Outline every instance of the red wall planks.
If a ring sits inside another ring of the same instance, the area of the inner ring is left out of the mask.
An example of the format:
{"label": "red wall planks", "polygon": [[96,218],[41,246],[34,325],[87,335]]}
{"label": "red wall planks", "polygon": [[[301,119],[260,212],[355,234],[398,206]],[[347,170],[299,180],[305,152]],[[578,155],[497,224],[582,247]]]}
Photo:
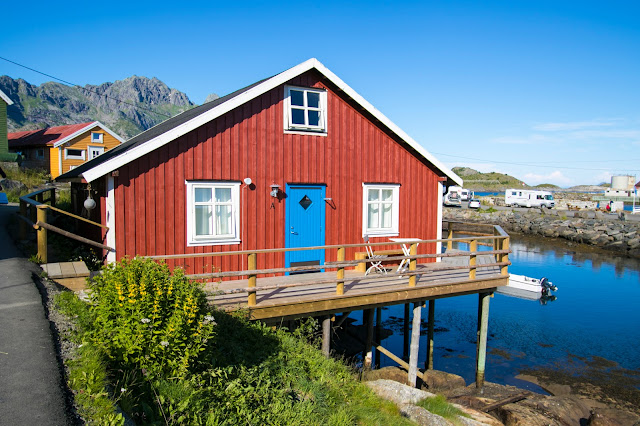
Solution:
{"label": "red wall planks", "polygon": [[[283,104],[284,88],[280,86],[221,117],[210,122],[151,153],[122,167],[116,182],[116,239],[117,257],[143,255],[205,252],[284,247],[286,199],[278,200],[269,195],[271,184],[278,184],[283,192],[287,183],[320,183],[326,185],[326,196],[333,199],[331,205],[326,205],[326,244],[362,243],[362,183],[400,183],[400,237],[436,238],[437,200],[437,176],[403,144],[372,122],[367,115],[322,82],[317,73],[311,72],[292,80],[293,85],[311,85],[328,89],[328,136],[285,134],[283,130]],[[199,247],[195,248],[186,246],[186,180],[240,181],[249,176],[256,187],[241,187],[240,196],[242,243],[234,245]],[[246,267],[246,258],[226,257],[176,261],[175,265],[186,265],[189,272],[196,273],[210,270],[214,267],[228,270]],[[284,266],[284,254],[270,254],[259,256],[259,268]],[[335,260],[336,252],[326,252],[326,260]],[[347,251],[347,258],[352,258],[357,249]],[[421,253],[435,247],[421,247]]]}

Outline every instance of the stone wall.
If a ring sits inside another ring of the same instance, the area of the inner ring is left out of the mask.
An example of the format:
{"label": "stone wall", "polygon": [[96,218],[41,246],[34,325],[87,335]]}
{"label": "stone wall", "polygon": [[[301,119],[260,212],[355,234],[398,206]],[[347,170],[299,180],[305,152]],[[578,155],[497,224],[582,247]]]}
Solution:
{"label": "stone wall", "polygon": [[516,212],[507,210],[485,213],[477,211],[446,208],[444,212],[444,220],[496,224],[504,228],[507,232],[511,231],[516,232],[554,238],[563,238],[574,242],[587,244],[614,251],[633,257],[640,257],[640,223],[627,221],[619,218],[615,219],[605,215],[592,212],[575,212],[575,217],[565,217],[562,211],[551,210],[544,212],[537,210],[532,210],[525,212]]}

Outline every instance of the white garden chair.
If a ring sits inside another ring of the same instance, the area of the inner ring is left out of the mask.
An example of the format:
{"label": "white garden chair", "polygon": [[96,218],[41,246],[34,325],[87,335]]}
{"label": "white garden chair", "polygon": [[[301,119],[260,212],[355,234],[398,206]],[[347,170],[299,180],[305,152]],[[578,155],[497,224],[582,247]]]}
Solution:
{"label": "white garden chair", "polygon": [[[386,255],[376,255],[373,250],[371,246],[367,245],[366,248],[367,255],[367,259],[370,261],[371,265],[365,272],[365,276],[369,274],[373,269],[380,273],[387,274],[387,270],[382,266],[382,260],[388,256]],[[364,242],[367,243],[369,242],[369,238],[365,234],[364,238]]]}

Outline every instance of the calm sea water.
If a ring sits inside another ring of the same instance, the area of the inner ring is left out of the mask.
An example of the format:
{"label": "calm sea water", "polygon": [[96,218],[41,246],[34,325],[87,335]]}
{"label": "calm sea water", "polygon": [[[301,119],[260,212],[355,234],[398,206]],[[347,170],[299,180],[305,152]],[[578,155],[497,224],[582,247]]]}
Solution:
{"label": "calm sea water", "polygon": [[[623,369],[640,370],[640,261],[611,255],[576,252],[561,243],[552,244],[524,238],[512,237],[511,244],[512,251],[510,272],[538,278],[545,276],[558,286],[557,300],[545,304],[496,294],[490,303],[489,333],[486,376],[489,381],[537,390],[535,386],[515,378],[523,369],[541,367],[561,368],[576,356],[591,359],[595,356],[616,362]],[[468,384],[475,380],[476,329],[478,297],[474,295],[437,300],[435,306],[434,368],[463,376]],[[397,355],[402,355],[402,324],[403,306],[399,305],[383,309],[383,325],[395,333],[381,343]],[[420,344],[420,368],[426,357],[426,334]],[[381,356],[381,366],[394,365],[388,358]],[[427,309],[422,309],[423,322],[427,317]]]}

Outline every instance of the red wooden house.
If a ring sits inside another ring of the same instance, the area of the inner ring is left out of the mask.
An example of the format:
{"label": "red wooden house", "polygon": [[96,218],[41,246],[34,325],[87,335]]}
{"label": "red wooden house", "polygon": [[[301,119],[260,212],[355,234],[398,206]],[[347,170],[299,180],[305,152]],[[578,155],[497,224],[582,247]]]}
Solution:
{"label": "red wooden house", "polygon": [[[366,234],[374,241],[388,241],[389,237],[441,238],[443,185],[462,183],[461,179],[440,162],[316,59],[311,59],[288,70],[171,118],[96,158],[62,175],[59,179],[90,183],[97,195],[98,207],[93,217],[109,227],[105,243],[117,251],[107,259],[113,260],[136,255],[154,255],[361,243]],[[333,260],[330,251],[315,250],[269,254],[260,268],[270,268],[310,264]],[[210,271],[212,263],[223,270],[242,270],[241,258],[225,256],[219,262],[208,257],[186,261],[187,272],[194,273]],[[420,245],[420,252],[433,252],[439,248]],[[353,259],[355,248],[346,256]]]}

